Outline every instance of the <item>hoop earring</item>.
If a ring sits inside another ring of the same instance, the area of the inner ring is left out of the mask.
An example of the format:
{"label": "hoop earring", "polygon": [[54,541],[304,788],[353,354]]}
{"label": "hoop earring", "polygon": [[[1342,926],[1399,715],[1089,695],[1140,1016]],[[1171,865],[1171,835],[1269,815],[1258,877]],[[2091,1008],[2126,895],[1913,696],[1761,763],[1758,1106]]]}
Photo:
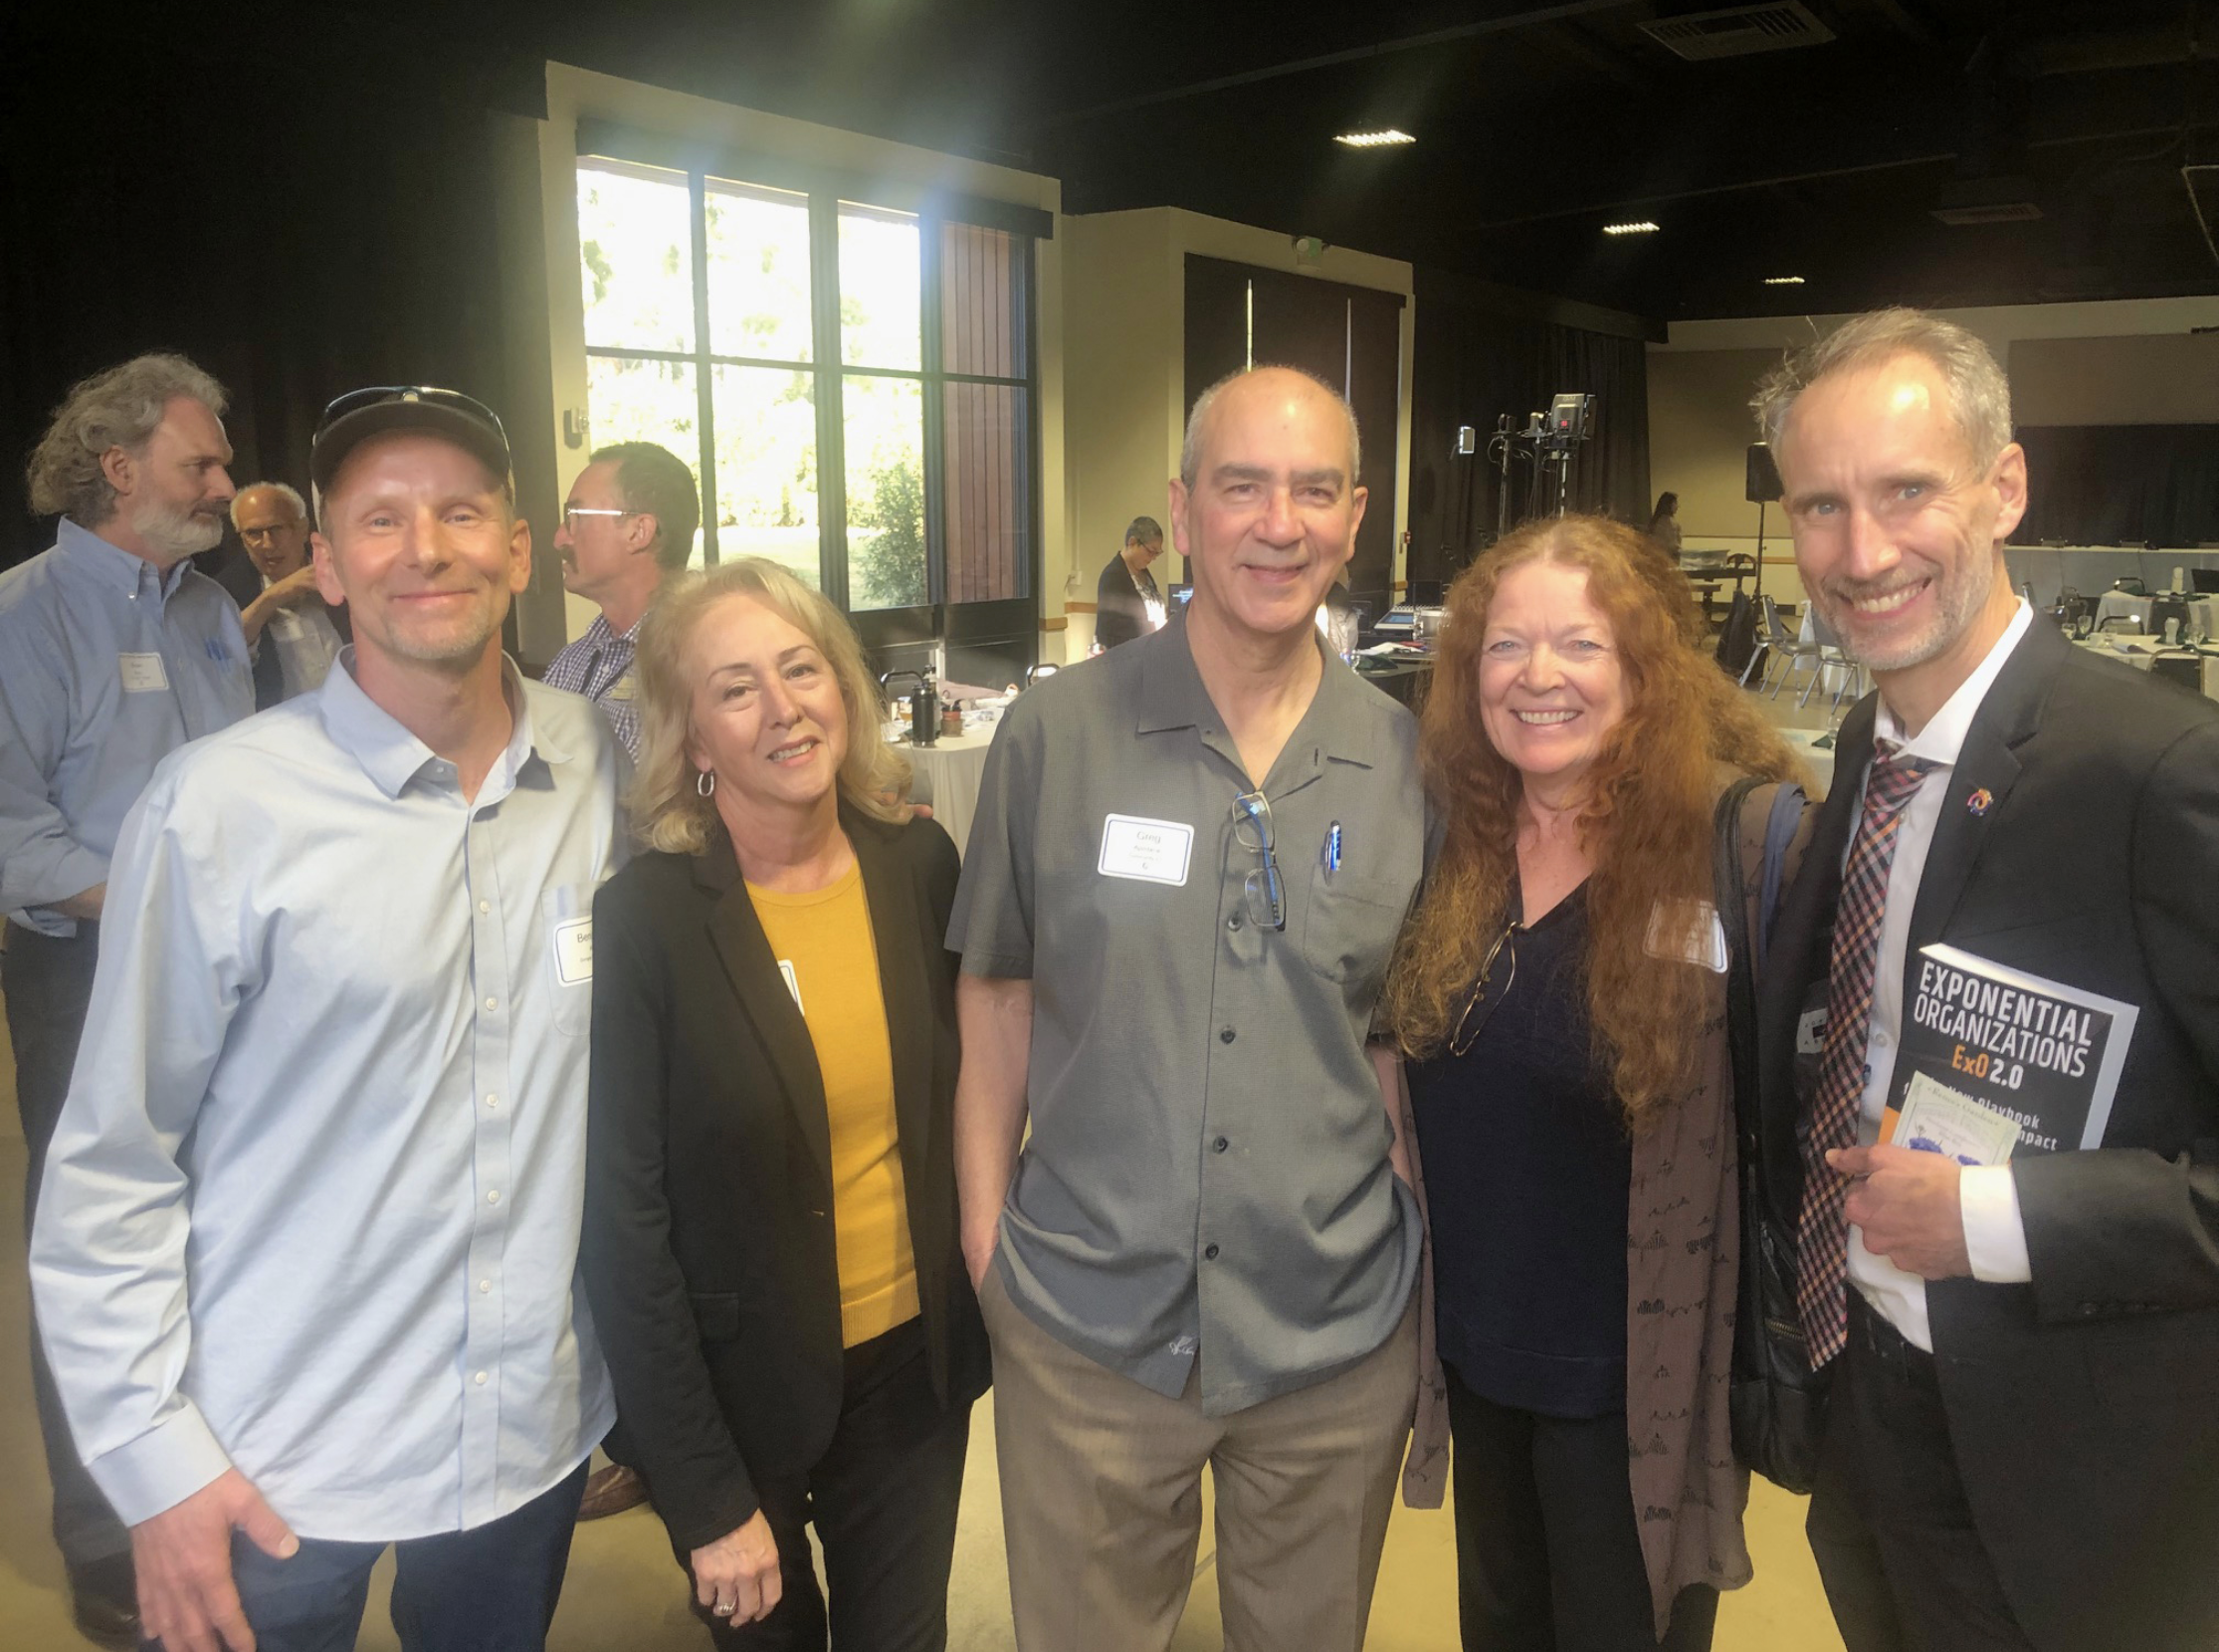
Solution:
{"label": "hoop earring", "polygon": [[697,772],[697,794],[704,799],[712,797],[715,787],[715,776],[713,771],[705,769]]}

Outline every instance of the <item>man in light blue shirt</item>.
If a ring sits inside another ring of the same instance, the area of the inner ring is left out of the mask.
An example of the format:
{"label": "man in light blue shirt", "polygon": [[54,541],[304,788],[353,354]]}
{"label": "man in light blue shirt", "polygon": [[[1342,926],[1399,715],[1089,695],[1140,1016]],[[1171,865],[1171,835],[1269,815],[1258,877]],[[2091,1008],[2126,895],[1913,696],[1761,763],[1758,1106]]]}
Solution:
{"label": "man in light blue shirt", "polygon": [[[0,976],[17,1067],[19,1108],[29,1152],[27,1200],[34,1209],[46,1145],[69,1084],[91,986],[109,859],[121,821],[162,756],[254,710],[247,650],[231,600],[188,559],[218,543],[232,492],[223,388],[186,358],[142,355],[71,389],[27,466],[34,509],[61,515],[54,547],[0,576],[0,907],[8,926]],[[55,1492],[52,1526],[68,1569],[80,1628],[104,1645],[136,1644],[127,1535],[82,1467],[33,1334],[34,1386]]]}
{"label": "man in light blue shirt", "polygon": [[131,1528],[145,1632],[175,1647],[255,1642],[263,1652],[353,1644],[373,1562],[397,1542],[394,1618],[409,1649],[541,1645],[559,1589],[588,1453],[613,1420],[607,1377],[573,1278],[582,1200],[592,893],[617,862],[620,752],[590,705],[524,681],[500,651],[500,623],[530,572],[530,529],[514,516],[505,442],[492,413],[449,392],[374,390],[334,401],[313,448],[318,588],[350,606],[356,637],[319,689],[165,761],[124,827],[115,855],[116,919],[104,935],[82,1062],[50,1153],[31,1263],[57,1378],[90,1469]]}

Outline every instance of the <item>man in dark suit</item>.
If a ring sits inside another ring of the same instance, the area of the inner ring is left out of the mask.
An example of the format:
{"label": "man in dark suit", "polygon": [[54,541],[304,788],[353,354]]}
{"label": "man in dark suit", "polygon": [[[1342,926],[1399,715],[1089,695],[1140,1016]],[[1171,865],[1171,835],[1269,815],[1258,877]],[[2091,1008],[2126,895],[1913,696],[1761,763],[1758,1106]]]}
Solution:
{"label": "man in dark suit", "polygon": [[[1832,1364],[1831,1416],[1807,1528],[1836,1617],[1850,1649],[2169,1649],[2219,1645],[2219,708],[2072,645],[2012,594],[2001,548],[2027,503],[2027,459],[2010,437],[2009,389],[1986,346],[1951,323],[1900,309],[1860,317],[1787,361],[1755,401],[1778,461],[1806,592],[1877,685],[1841,729],[1834,792],[1781,917],[1764,991],[1766,1150],[1773,1174],[1800,1188],[1800,1313],[1814,1365]],[[1877,1141],[1920,948],[1940,940],[1994,962],[2140,1007],[2101,1145],[1975,1165]]]}

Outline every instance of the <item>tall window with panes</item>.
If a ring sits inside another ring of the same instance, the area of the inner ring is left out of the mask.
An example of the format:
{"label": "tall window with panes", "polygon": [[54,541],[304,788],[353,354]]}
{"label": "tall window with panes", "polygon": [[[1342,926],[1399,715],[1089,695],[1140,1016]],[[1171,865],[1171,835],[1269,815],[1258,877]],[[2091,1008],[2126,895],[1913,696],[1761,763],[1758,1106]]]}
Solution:
{"label": "tall window with panes", "polygon": [[1035,370],[1031,345],[1032,238],[1007,229],[850,200],[837,190],[802,192],[589,156],[578,163],[577,194],[592,445],[644,439],[669,447],[694,467],[705,505],[695,564],[759,554],[780,562],[856,615],[868,641],[914,642],[936,612],[953,633],[981,630],[962,605],[1021,604],[1029,617],[1036,547]]}

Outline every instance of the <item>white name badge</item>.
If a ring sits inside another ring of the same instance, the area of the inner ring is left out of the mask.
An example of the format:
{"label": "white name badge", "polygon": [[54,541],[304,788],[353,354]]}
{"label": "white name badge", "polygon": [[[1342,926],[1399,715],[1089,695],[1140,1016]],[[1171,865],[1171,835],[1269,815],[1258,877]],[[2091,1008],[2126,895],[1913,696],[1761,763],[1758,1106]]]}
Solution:
{"label": "white name badge", "polygon": [[1688,962],[1715,973],[1725,973],[1729,962],[1726,936],[1714,905],[1706,900],[1665,901],[1655,904],[1645,940],[1645,949],[1651,956]]}
{"label": "white name badge", "polygon": [[593,974],[592,922],[590,916],[557,923],[553,929],[554,959],[558,983],[566,987],[591,981]]}
{"label": "white name badge", "polygon": [[1826,1007],[1805,1011],[1798,1021],[1796,1033],[1796,1050],[1799,1055],[1823,1055],[1827,1012]]}
{"label": "white name badge", "polygon": [[1186,883],[1195,830],[1189,824],[1112,814],[1107,815],[1098,868],[1101,875],[1182,887]]}
{"label": "white name badge", "polygon": [[158,653],[122,653],[118,656],[121,687],[124,693],[165,692],[169,687],[162,658]]}

